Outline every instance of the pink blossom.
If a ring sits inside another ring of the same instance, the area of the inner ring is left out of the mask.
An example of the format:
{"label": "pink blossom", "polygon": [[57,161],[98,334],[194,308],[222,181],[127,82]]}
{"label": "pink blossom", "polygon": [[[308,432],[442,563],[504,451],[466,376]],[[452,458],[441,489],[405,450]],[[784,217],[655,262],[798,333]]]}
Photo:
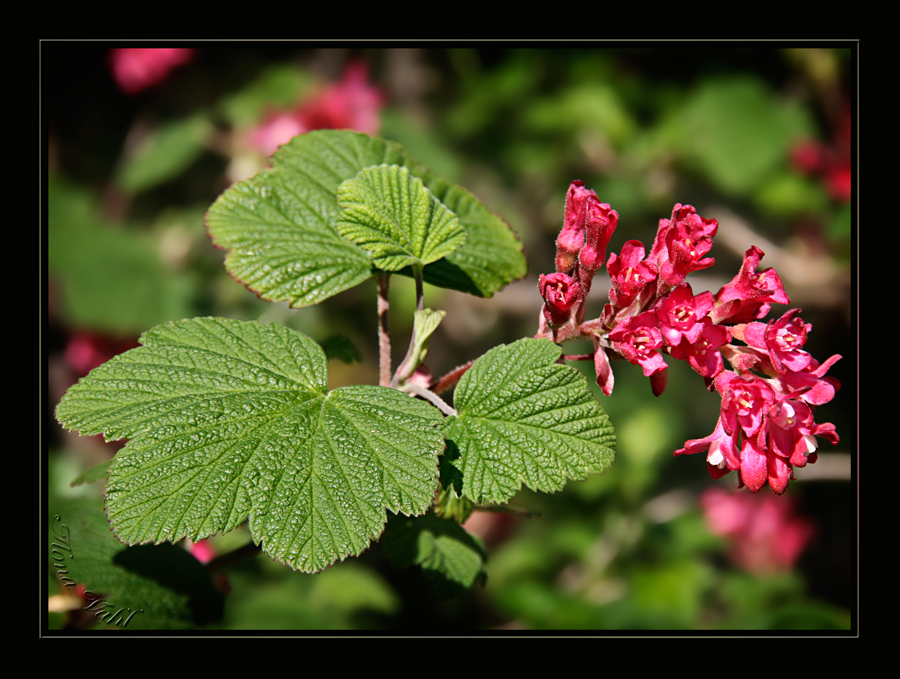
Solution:
{"label": "pink blossom", "polygon": [[191,60],[195,51],[190,48],[118,48],[110,50],[110,63],[115,80],[121,90],[127,94],[136,94],[163,81],[174,68]]}
{"label": "pink blossom", "polygon": [[645,250],[643,243],[637,240],[629,240],[623,245],[620,256],[612,253],[607,264],[607,270],[611,278],[610,299],[615,307],[623,308],[628,306],[644,288],[657,279],[657,273],[656,266],[644,260]]}
{"label": "pink blossom", "polygon": [[582,300],[581,288],[578,283],[565,273],[557,272],[547,275],[539,275],[539,289],[544,302],[543,312],[548,324],[552,327],[557,327],[565,324],[570,320],[573,307]]}
{"label": "pink blossom", "polygon": [[716,388],[722,396],[721,412],[726,431],[733,434],[741,431],[746,437],[751,437],[759,432],[765,415],[776,399],[775,390],[763,379],[751,374],[741,374],[725,371],[716,378]]}
{"label": "pink blossom", "polygon": [[812,359],[809,353],[801,349],[807,339],[807,334],[812,326],[803,322],[799,317],[795,317],[801,310],[796,308],[788,310],[778,321],[771,321],[767,324],[757,322],[747,324],[743,330],[741,338],[750,346],[767,352],[776,372],[783,373],[789,370],[796,372],[806,369]]}
{"label": "pink blossom", "polygon": [[740,469],[740,451],[734,447],[734,437],[725,431],[721,418],[717,422],[713,433],[703,439],[692,439],[687,441],[685,447],[675,451],[674,455],[693,454],[708,451],[707,459],[708,471],[713,478],[719,478],[731,471],[736,471]]}
{"label": "pink blossom", "polygon": [[746,252],[740,271],[731,282],[722,287],[715,295],[715,308],[710,315],[715,323],[720,323],[726,320],[732,323],[741,323],[764,317],[769,311],[772,302],[786,304],[791,303],[784,290],[780,277],[774,269],[756,270],[765,252],[755,246],[751,246]]}
{"label": "pink blossom", "polygon": [[680,360],[686,360],[696,372],[708,381],[714,378],[724,370],[724,362],[720,349],[729,342],[730,333],[727,327],[707,323],[701,326],[701,331],[696,340],[692,342],[685,336],[677,346],[671,347],[670,352],[673,357]]}
{"label": "pink blossom", "polygon": [[650,253],[649,259],[657,265],[661,281],[670,289],[683,282],[687,274],[713,265],[715,260],[705,256],[712,247],[712,238],[717,233],[718,222],[714,219],[706,219],[699,216],[693,206],[678,204],[674,206],[670,220],[660,220],[657,235]]}
{"label": "pink blossom", "polygon": [[806,465],[809,457],[815,463],[818,444],[816,437],[821,436],[827,439],[833,444],[839,443],[839,438],[832,423],[826,423],[819,425],[815,423],[811,406],[799,400],[785,399],[773,405],[768,414],[767,436],[771,449],[781,457],[787,459],[792,466],[802,467]]}
{"label": "pink blossom", "polygon": [[805,370],[799,371],[787,371],[778,377],[783,392],[794,394],[807,403],[814,405],[821,405],[830,401],[841,384],[834,378],[824,376],[828,369],[838,360],[843,358],[839,355],[834,355],[821,364],[813,358]]}
{"label": "pink blossom", "polygon": [[645,376],[649,377],[655,373],[667,370],[667,365],[663,356],[659,351],[663,346],[663,340],[658,326],[658,322],[655,312],[647,311],[636,316],[632,316],[619,323],[609,335],[615,349],[632,364],[641,366]]}
{"label": "pink blossom", "polygon": [[753,573],[763,574],[791,568],[815,533],[815,528],[810,521],[797,515],[793,505],[786,498],[775,498],[770,495],[759,496],[730,492],[714,487],[705,492],[700,500],[710,532],[726,538],[729,542],[729,558],[736,564]]}
{"label": "pink blossom", "polygon": [[556,271],[571,274],[577,261],[577,257],[585,243],[584,205],[587,195],[595,193],[585,189],[582,181],[576,180],[571,183],[567,192],[563,226],[556,240],[557,251],[556,260]]}
{"label": "pink blossom", "polygon": [[597,341],[596,336],[594,336],[594,362],[596,377],[596,382],[606,396],[610,396],[613,390],[614,384],[614,375],[610,363],[609,358],[604,347],[600,346]]}
{"label": "pink blossom", "polygon": [[705,292],[693,297],[691,286],[687,282],[673,289],[666,298],[662,300],[656,310],[661,332],[667,343],[671,346],[677,346],[681,341],[683,336],[690,344],[696,342],[705,326],[712,322],[706,316],[713,307],[713,297],[711,292]]}
{"label": "pink blossom", "polygon": [[[713,440],[718,442],[719,450],[723,450],[721,438],[724,433],[731,437],[728,470],[737,470],[732,462],[735,455],[739,458],[740,485],[745,485],[754,493],[767,484],[775,494],[782,494],[793,477],[793,467],[816,461],[817,436],[821,436],[836,444],[839,439],[832,424],[816,424],[810,407],[792,395],[784,395],[779,379],[766,379],[750,374],[739,374],[724,370],[715,380],[715,385],[722,398],[719,422],[713,437],[691,441],[675,455],[699,452],[710,446]],[[714,477],[722,476],[710,468]]]}

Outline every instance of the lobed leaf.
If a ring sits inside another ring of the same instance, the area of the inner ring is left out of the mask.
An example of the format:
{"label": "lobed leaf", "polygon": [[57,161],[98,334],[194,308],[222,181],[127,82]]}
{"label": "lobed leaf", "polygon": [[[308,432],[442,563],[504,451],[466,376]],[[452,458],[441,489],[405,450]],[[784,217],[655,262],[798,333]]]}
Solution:
{"label": "lobed leaf", "polygon": [[249,518],[254,539],[269,555],[297,569],[313,573],[348,555],[357,555],[382,533],[387,510],[411,515],[424,513],[432,503],[437,485],[438,458],[444,447],[440,413],[430,405],[389,388],[361,385],[327,391],[327,366],[324,352],[312,339],[282,326],[213,318],[198,318],[158,326],[142,336],[141,345],[98,367],[68,391],[57,408],[57,419],[67,427],[88,434],[104,433],[107,439],[131,437],[110,466],[106,496],[108,518],[119,539],[130,544],[176,540],[185,536],[197,540],[217,532],[232,530]]}
{"label": "lobed leaf", "polygon": [[525,338],[511,344],[494,348],[475,361],[456,387],[454,402],[458,415],[448,418],[445,431],[448,441],[458,448],[459,455],[450,462],[462,472],[462,493],[476,502],[505,502],[524,484],[536,491],[554,492],[562,488],[567,478],[584,479],[590,474],[603,472],[612,464],[614,456],[614,432],[607,414],[593,398],[583,375],[573,368],[558,363],[561,348],[548,340]]}
{"label": "lobed leaf", "polygon": [[521,245],[508,225],[469,193],[430,174],[398,144],[347,130],[318,130],[301,135],[279,148],[270,160],[272,168],[236,184],[221,195],[206,214],[207,229],[215,245],[228,251],[224,264],[231,275],[267,301],[287,301],[293,308],[314,304],[362,282],[372,275],[371,260],[361,248],[342,237],[334,225],[341,211],[338,201],[338,186],[368,168],[384,164],[406,167],[455,216],[466,233],[466,243],[446,256],[425,266],[424,279],[429,283],[487,297],[527,272]]}
{"label": "lobed leaf", "polygon": [[407,168],[396,165],[380,165],[363,170],[351,179],[346,180],[338,187],[338,202],[342,210],[335,225],[340,234],[369,252],[375,266],[384,271],[396,271],[407,266],[422,267],[450,254],[465,242],[466,234],[455,214],[434,197],[419,178],[411,176]]}

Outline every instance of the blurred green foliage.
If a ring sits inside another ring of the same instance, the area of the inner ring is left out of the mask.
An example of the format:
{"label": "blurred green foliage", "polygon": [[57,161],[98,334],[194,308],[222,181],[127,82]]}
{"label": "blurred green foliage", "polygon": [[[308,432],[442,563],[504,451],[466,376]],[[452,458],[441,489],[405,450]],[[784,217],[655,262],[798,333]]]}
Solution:
{"label": "blurred green foliage", "polygon": [[[817,420],[835,422],[842,442],[808,470],[855,457],[855,348],[850,301],[853,204],[831,194],[822,176],[800,172],[791,162],[792,148],[803,138],[833,147],[843,105],[854,97],[852,45],[786,51],[766,44],[732,49],[726,44],[608,47],[602,43],[530,48],[314,49],[303,47],[199,47],[194,59],[152,90],[130,98],[117,90],[106,65],[107,45],[63,42],[42,45],[48,128],[47,232],[48,315],[42,340],[47,354],[48,507],[58,507],[67,497],[100,498],[104,481],[69,487],[78,474],[109,459],[114,450],[98,440],[71,438],[52,423],[52,411],[63,392],[79,375],[66,352],[78,335],[134,337],[158,322],[203,315],[282,322],[332,346],[332,385],[377,381],[375,287],[367,283],[314,307],[295,311],[262,301],[228,277],[204,230],[203,213],[236,176],[265,167],[265,158],[248,152],[242,136],[268,114],[295,106],[323,83],[338,80],[348,59],[362,59],[385,96],[380,134],[401,143],[430,170],[469,189],[515,228],[530,260],[530,276],[487,301],[427,287],[426,305],[448,311],[430,346],[429,365],[437,376],[503,342],[535,334],[540,306],[536,275],[551,270],[567,185],[580,178],[622,216],[610,251],[632,238],[651,244],[658,220],[668,216],[675,202],[694,204],[703,216],[736,215],[770,245],[766,256],[792,255],[805,271],[825,272],[810,286],[780,270],[788,293],[814,326],[806,348],[820,361],[837,352],[844,357],[830,372],[844,384],[835,401],[817,410]],[[521,514],[482,514],[487,582],[449,599],[436,596],[419,566],[392,564],[381,544],[316,576],[302,575],[259,556],[225,570],[230,586],[221,615],[206,628],[226,630],[377,630],[449,634],[482,630],[654,630],[849,631],[856,605],[855,488],[846,472],[806,482],[802,473],[789,489],[818,534],[792,569],[754,575],[727,559],[727,540],[710,533],[697,500],[705,488],[735,486],[734,474],[713,483],[700,456],[672,458],[684,441],[711,433],[719,403],[689,368],[670,360],[668,389],[657,399],[636,366],[615,363],[616,387],[610,399],[594,390],[618,431],[618,457],[611,471],[548,496],[522,491],[511,503]],[[691,280],[695,293],[727,282],[738,270],[744,246],[727,239],[721,218],[714,268]],[[415,300],[410,281],[395,278],[391,293],[395,353],[405,349]],[[210,540],[221,555],[250,541],[245,528]],[[72,629],[74,616],[54,612],[47,621],[51,629]],[[590,302],[599,314],[606,295],[597,282]],[[50,566],[49,594],[67,594]],[[576,364],[593,384],[593,367]]]}

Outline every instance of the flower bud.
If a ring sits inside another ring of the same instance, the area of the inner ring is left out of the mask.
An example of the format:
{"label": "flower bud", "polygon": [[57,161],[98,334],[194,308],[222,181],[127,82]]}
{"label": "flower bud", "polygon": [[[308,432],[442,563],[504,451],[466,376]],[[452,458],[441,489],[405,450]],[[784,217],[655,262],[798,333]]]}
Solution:
{"label": "flower bud", "polygon": [[568,274],[557,272],[552,274],[539,276],[539,287],[540,293],[545,303],[543,309],[544,316],[551,327],[557,327],[565,324],[570,319],[572,310],[582,298],[581,289],[577,281],[573,280]]}

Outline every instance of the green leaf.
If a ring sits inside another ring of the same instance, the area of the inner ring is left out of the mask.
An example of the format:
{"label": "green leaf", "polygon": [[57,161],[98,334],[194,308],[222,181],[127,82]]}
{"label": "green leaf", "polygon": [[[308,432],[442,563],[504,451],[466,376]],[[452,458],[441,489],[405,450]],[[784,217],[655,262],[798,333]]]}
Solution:
{"label": "green leaf", "polygon": [[556,363],[562,353],[560,347],[548,340],[525,338],[511,344],[494,348],[475,361],[456,386],[454,403],[459,416],[448,418],[445,435],[459,449],[459,456],[450,462],[462,472],[462,492],[476,502],[505,502],[524,484],[536,491],[554,492],[562,488],[568,478],[581,480],[591,474],[604,472],[613,463],[615,439],[612,426],[604,410],[592,397],[584,376],[574,368]]}
{"label": "green leaf", "polygon": [[361,363],[363,359],[362,354],[349,338],[338,334],[330,336],[321,342],[320,345],[324,351],[328,360],[339,360],[346,364]]}
{"label": "green leaf", "polygon": [[72,488],[80,485],[92,483],[102,480],[106,480],[109,468],[112,464],[112,460],[107,461],[92,467],[79,474],[70,484]]}
{"label": "green leaf", "polygon": [[438,596],[448,597],[462,593],[473,585],[486,579],[486,567],[487,556],[483,545],[479,539],[469,533],[455,521],[437,517],[432,512],[412,520],[401,517],[390,522],[381,542],[393,567],[399,570],[416,565],[422,568],[430,585]]}
{"label": "green leaf", "polygon": [[132,438],[112,461],[107,488],[107,514],[118,538],[127,543],[162,542],[187,536],[194,540],[235,528],[249,517],[254,540],[272,557],[304,572],[315,572],[344,557],[361,553],[383,530],[387,509],[410,515],[421,514],[432,504],[437,483],[438,458],[444,447],[440,413],[430,405],[390,388],[362,385],[327,390],[327,364],[323,350],[308,337],[282,326],[213,318],[197,318],[155,327],[140,338],[142,346],[124,353],[91,372],[68,391],[57,408],[57,417],[63,425],[87,435],[103,432],[107,439]]}
{"label": "green leaf", "polygon": [[132,153],[127,156],[117,176],[117,183],[127,193],[137,193],[154,187],[177,176],[189,168],[206,150],[206,141],[213,130],[213,126],[205,114],[197,114],[184,119],[167,122],[152,131]]}
{"label": "green leaf", "polygon": [[807,113],[795,102],[778,97],[765,82],[753,76],[725,77],[713,76],[699,83],[695,90],[680,97],[668,123],[679,147],[685,158],[705,174],[720,189],[733,195],[747,195],[757,190],[776,171],[784,165],[792,144],[798,139],[811,135],[814,127]]}
{"label": "green leaf", "polygon": [[421,267],[448,255],[464,243],[466,235],[456,216],[431,194],[420,179],[411,175],[407,168],[396,165],[380,165],[363,170],[351,179],[346,180],[338,187],[338,202],[342,209],[335,226],[340,234],[369,252],[375,266],[384,271],[397,271],[407,266]]}
{"label": "green leaf", "polygon": [[341,210],[338,200],[338,187],[364,169],[383,164],[407,167],[411,175],[418,177],[437,199],[456,215],[467,235],[465,244],[444,258],[425,266],[424,279],[429,283],[487,297],[527,272],[521,245],[508,225],[462,188],[447,183],[430,174],[396,143],[345,130],[317,130],[297,137],[277,150],[270,160],[273,167],[231,187],[209,208],[206,224],[214,244],[228,251],[224,264],[229,273],[265,300],[289,302],[293,308],[314,304],[362,282],[372,275],[371,260],[361,248],[342,237],[334,227]]}

